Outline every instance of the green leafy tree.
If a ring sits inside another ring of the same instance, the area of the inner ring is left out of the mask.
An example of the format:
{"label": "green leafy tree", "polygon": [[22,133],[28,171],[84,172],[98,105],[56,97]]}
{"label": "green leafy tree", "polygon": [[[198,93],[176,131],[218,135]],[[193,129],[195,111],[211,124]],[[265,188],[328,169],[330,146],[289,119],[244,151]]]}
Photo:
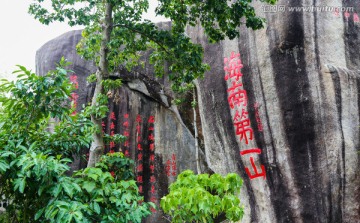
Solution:
{"label": "green leafy tree", "polygon": [[[110,73],[115,71],[120,66],[125,66],[129,69],[139,64],[139,58],[145,50],[152,49],[149,59],[155,68],[156,75],[161,76],[165,73],[164,64],[169,68],[165,71],[173,84],[173,89],[181,92],[191,86],[194,79],[202,77],[205,71],[209,69],[208,65],[202,63],[203,55],[203,48],[198,44],[194,44],[185,33],[185,29],[188,25],[192,26],[201,25],[211,42],[216,42],[228,37],[232,39],[239,36],[239,26],[244,23],[249,28],[258,29],[263,27],[264,20],[256,16],[250,0],[221,1],[205,0],[207,1],[189,0],[182,1],[176,0],[159,0],[156,10],[156,14],[164,16],[172,21],[171,30],[161,30],[153,22],[142,19],[143,13],[147,11],[149,6],[149,0],[33,0],[34,3],[30,5],[29,12],[44,25],[56,21],[67,21],[70,26],[79,25],[84,25],[83,38],[77,48],[79,52],[84,58],[94,60],[98,68],[95,76],[96,86],[91,105],[95,108],[88,110],[93,111],[99,106],[106,106],[104,83],[109,79]],[[98,129],[93,136],[94,140],[90,148],[90,158],[87,166],[94,166],[104,152],[104,138],[101,128],[101,119],[107,114],[105,109],[101,113],[91,112],[91,120]],[[43,6],[45,2],[51,3],[51,10]],[[262,0],[268,3],[275,3],[275,0]]]}
{"label": "green leafy tree", "polygon": [[[68,176],[70,169],[69,165],[74,157],[79,157],[80,149],[91,144],[93,133],[96,129],[90,119],[81,112],[74,115],[70,105],[69,95],[75,89],[69,81],[65,67],[68,63],[62,58],[57,69],[49,72],[46,76],[38,76],[20,65],[20,70],[14,73],[19,73],[17,81],[2,80],[0,87],[0,100],[2,108],[0,116],[0,195],[11,202],[6,209],[6,214],[0,217],[1,222],[15,223],[20,222],[59,222],[66,223],[79,222],[83,223],[104,222],[113,223],[136,222],[140,223],[142,219],[151,214],[150,208],[155,206],[151,203],[143,202],[143,198],[139,194],[132,170],[134,165],[133,161],[127,158],[121,153],[115,153],[102,156],[96,166],[75,172],[73,176]],[[123,138],[116,135],[109,140],[122,140]],[[50,132],[49,126],[53,126]]]}
{"label": "green leafy tree", "polygon": [[195,175],[191,170],[187,170],[179,174],[176,181],[170,185],[170,190],[169,194],[163,197],[160,204],[163,211],[171,216],[172,220],[171,222],[179,223],[188,222],[201,222],[206,223],[221,222],[225,220],[238,221],[243,217],[243,207],[240,207],[240,201],[238,197],[242,183],[242,181],[237,174],[231,173],[224,177],[218,174],[203,174]]}

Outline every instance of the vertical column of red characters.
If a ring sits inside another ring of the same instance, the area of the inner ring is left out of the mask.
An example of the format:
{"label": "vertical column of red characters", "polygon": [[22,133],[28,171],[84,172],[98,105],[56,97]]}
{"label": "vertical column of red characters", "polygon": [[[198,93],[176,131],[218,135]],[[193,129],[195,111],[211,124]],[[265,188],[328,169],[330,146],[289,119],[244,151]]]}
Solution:
{"label": "vertical column of red characters", "polygon": [[[115,123],[113,122],[116,122],[116,117],[114,112],[111,112],[110,115],[110,121],[111,119],[110,128],[110,136],[114,136],[115,134]],[[114,141],[110,141],[109,145],[110,151],[108,152],[113,153],[114,153],[115,146],[115,142]]]}
{"label": "vertical column of red characters", "polygon": [[[76,91],[75,91],[71,93],[71,97],[72,107],[74,110],[72,114],[72,115],[76,115],[77,101],[79,96],[78,95]],[[73,74],[69,77],[71,84],[72,82],[76,90],[77,88],[78,90],[78,84],[77,75]]]}
{"label": "vertical column of red characters", "polygon": [[[231,86],[228,89],[228,101],[230,109],[234,111],[235,113],[233,121],[236,131],[236,135],[239,136],[241,142],[245,143],[247,145],[254,139],[248,112],[247,111],[247,106],[248,102],[247,93],[243,86],[241,69],[243,65],[240,58],[240,54],[232,52],[229,58],[224,58],[225,81],[229,81]],[[249,167],[245,167],[245,171],[251,180],[261,177],[265,179],[266,175],[265,169],[264,165],[260,165],[260,169],[255,165],[254,154],[261,154],[261,148],[250,148],[240,151],[240,155],[250,159],[251,171]]]}
{"label": "vertical column of red characters", "polygon": [[257,123],[258,131],[262,132],[263,131],[263,127],[259,113],[259,103],[256,102],[254,105],[255,112],[255,116]]}
{"label": "vertical column of red characters", "polygon": [[123,136],[127,137],[126,138],[126,142],[125,140],[123,147],[123,151],[122,151],[126,157],[130,157],[129,148],[130,150],[130,142],[129,135],[130,137],[129,128],[130,124],[129,123],[129,114],[124,114],[124,122],[122,124],[124,130],[123,132]]}
{"label": "vertical column of red characters", "polygon": [[140,194],[143,194],[143,182],[144,184],[143,177],[143,155],[142,140],[141,136],[142,134],[141,130],[142,131],[141,127],[142,119],[141,115],[138,114],[136,117],[136,146],[136,157],[137,155],[136,164],[136,177]]}
{"label": "vertical column of red characters", "polygon": [[[155,117],[151,115],[148,119],[148,131],[149,151],[149,159],[150,179],[150,198],[149,200],[155,204],[158,205],[156,185],[155,168],[155,140],[154,133]],[[152,212],[156,212],[156,209],[152,208],[151,209]]]}
{"label": "vertical column of red characters", "polygon": [[173,153],[171,156],[171,159],[168,159],[166,163],[166,167],[165,168],[166,174],[169,178],[171,176],[175,177],[177,174],[177,169],[176,158],[176,154]]}

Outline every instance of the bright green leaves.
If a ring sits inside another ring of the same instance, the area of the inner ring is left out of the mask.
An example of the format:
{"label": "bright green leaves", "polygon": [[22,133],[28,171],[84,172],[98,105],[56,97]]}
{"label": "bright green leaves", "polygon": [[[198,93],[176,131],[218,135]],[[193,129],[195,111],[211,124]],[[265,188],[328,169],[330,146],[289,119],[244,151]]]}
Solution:
{"label": "bright green leaves", "polygon": [[17,155],[14,152],[10,151],[0,151],[0,174],[6,171],[6,170],[10,168],[10,163],[11,159],[12,159]]}
{"label": "bright green leaves", "polygon": [[[20,70],[13,72],[19,74],[17,80],[10,82],[3,79],[0,88],[2,105],[4,109],[1,112],[0,121],[2,125],[0,131],[0,193],[12,201],[7,210],[9,215],[21,222],[29,222],[50,200],[59,196],[74,197],[74,191],[80,191],[78,187],[65,176],[65,172],[70,170],[68,164],[74,156],[78,156],[81,148],[89,145],[93,131],[93,124],[80,114],[72,116],[68,97],[74,88],[69,81],[68,75],[69,71],[65,68],[69,63],[62,58],[56,69],[43,76],[38,76],[22,66],[18,66]],[[52,133],[48,130],[50,124],[52,128]],[[50,118],[56,118],[56,123]]]}
{"label": "bright green leaves", "polygon": [[[96,101],[94,105],[95,106],[89,106],[85,107],[84,111],[84,115],[87,117],[89,117],[92,115],[97,119],[99,120],[105,118],[107,115],[109,110],[108,107],[108,97],[104,94],[97,94],[97,95],[93,97],[96,97]],[[102,131],[99,129],[97,129],[97,131]]]}
{"label": "bright green leaves", "polygon": [[[49,71],[45,76],[38,76],[20,65],[19,70],[14,72],[18,74],[18,80],[10,82],[6,80],[2,80],[0,87],[0,99],[2,102],[3,111],[0,117],[0,122],[2,126],[0,133],[0,146],[8,144],[12,139],[18,143],[22,141],[26,142],[25,146],[30,146],[33,142],[37,142],[38,148],[54,155],[59,154],[69,158],[79,153],[81,148],[89,146],[92,139],[92,134],[94,130],[92,123],[80,113],[76,115],[72,115],[69,97],[74,88],[70,82],[68,76],[69,71],[65,67],[70,64],[63,57],[55,70]],[[53,133],[47,131],[49,125],[53,125]],[[59,120],[55,123],[52,118]]]}
{"label": "bright green leaves", "polygon": [[215,219],[219,220],[220,219],[225,220],[224,216],[231,221],[237,221],[241,219],[243,215],[243,209],[240,205],[240,201],[238,197],[242,183],[242,181],[237,174],[231,173],[224,177],[218,174],[211,174],[213,175],[204,174],[194,175],[193,171],[187,170],[178,175],[177,181],[170,185],[170,193],[161,199],[161,206],[165,213],[169,214],[172,218],[172,222],[192,222],[196,221],[203,222],[214,222]]}
{"label": "bright green leaves", "polygon": [[93,60],[97,65],[99,62],[100,54],[99,56],[101,41],[101,24],[97,23],[96,23],[85,27],[85,28],[82,32],[82,37],[83,37],[76,47],[77,52],[83,57],[87,60]]}
{"label": "bright green leaves", "polygon": [[77,113],[77,115],[68,116],[65,120],[54,125],[54,129],[53,133],[45,132],[37,137],[36,140],[45,139],[42,143],[44,148],[51,148],[54,155],[55,154],[61,154],[65,157],[72,158],[72,156],[80,153],[81,148],[88,147],[92,140],[92,133],[95,131],[92,123],[88,118],[84,117],[83,113]]}
{"label": "bright green leaves", "polygon": [[[151,203],[143,202],[143,198],[139,195],[136,183],[133,179],[133,174],[131,170],[133,166],[133,161],[126,157],[121,153],[114,153],[102,157],[96,168],[88,168],[75,172],[74,177],[67,177],[64,173],[70,169],[67,164],[70,160],[61,158],[61,156],[55,157],[36,152],[36,147],[27,149],[25,148],[20,150],[24,152],[16,157],[14,153],[0,150],[0,158],[12,158],[11,165],[0,176],[1,181],[0,191],[5,195],[11,197],[12,201],[8,209],[11,210],[20,210],[22,214],[26,215],[33,222],[66,222],[70,223],[77,222],[105,222],[110,223],[117,222],[121,223],[130,222],[135,222],[140,223],[142,219],[151,214],[150,208],[155,206]],[[12,177],[6,180],[3,176]],[[26,218],[18,218],[24,221]],[[109,172],[113,172],[114,176]]]}
{"label": "bright green leaves", "polygon": [[[142,19],[143,13],[147,11],[149,5],[148,0],[110,0],[106,1],[94,0],[49,0],[52,4],[52,11],[43,7],[43,0],[37,0],[30,7],[29,12],[42,23],[48,24],[54,21],[67,21],[71,25],[84,25],[83,38],[77,47],[78,53],[86,59],[92,60],[99,65],[100,59],[104,53],[100,53],[102,41],[104,37],[105,5],[110,3],[112,10],[112,21],[108,24],[113,24],[109,38],[106,38],[106,63],[108,72],[115,72],[122,66],[129,70],[142,64],[141,57],[145,51],[151,49],[150,62],[154,65],[156,76],[167,74],[172,82],[173,90],[183,92],[192,87],[192,81],[202,76],[210,67],[203,63],[203,49],[201,45],[195,44],[185,33],[187,25],[193,26],[200,24],[211,42],[217,42],[227,37],[231,39],[239,36],[239,26],[244,23],[250,28],[258,29],[263,27],[264,19],[257,17],[250,0],[223,1],[213,0],[198,1],[190,0],[183,1],[173,0],[160,0],[156,13],[170,19],[172,23],[170,30],[161,30],[152,22]],[[264,2],[274,4],[276,0],[264,0]]]}
{"label": "bright green leaves", "polygon": [[[88,25],[95,20],[95,21],[99,19],[98,15],[94,13],[96,5],[102,2],[98,0],[53,0],[49,1],[39,0],[33,0],[34,3],[31,4],[29,8],[29,13],[33,15],[35,19],[39,20],[42,24],[48,25],[53,22],[56,21],[62,22],[67,21],[70,26],[79,25]],[[41,5],[45,2],[51,2],[52,10],[48,10]]]}
{"label": "bright green leaves", "polygon": [[67,74],[68,71],[63,68],[69,64],[63,59],[59,62],[59,66],[56,70],[50,71],[46,76],[38,76],[22,66],[18,66],[20,69],[12,73],[19,73],[17,81],[10,82],[6,80],[2,80],[0,87],[1,99],[3,108],[8,112],[8,117],[12,122],[4,125],[11,125],[21,122],[23,127],[28,128],[30,127],[39,128],[35,125],[30,125],[30,122],[35,123],[40,122],[48,117],[59,118],[68,110],[65,103],[73,88],[68,79]]}
{"label": "bright green leaves", "polygon": [[[192,81],[199,77],[202,77],[205,71],[209,69],[208,65],[202,63],[203,51],[201,45],[192,43],[191,39],[183,33],[176,33],[169,30],[162,30],[149,21],[145,21],[134,23],[130,23],[126,21],[117,21],[113,30],[116,35],[114,38],[119,38],[122,45],[118,45],[116,49],[122,48],[124,50],[116,51],[118,65],[125,64],[128,69],[134,67],[140,55],[138,51],[143,51],[147,49],[152,49],[149,59],[150,63],[154,65],[155,74],[160,77],[167,74],[172,83],[173,89],[176,91],[182,91],[188,88],[192,85]],[[169,67],[165,69],[165,64]]]}
{"label": "bright green leaves", "polygon": [[130,159],[125,157],[123,153],[120,153],[116,152],[114,153],[109,153],[105,156],[102,156],[99,163],[96,164],[96,167],[101,167],[102,169],[107,171],[113,173],[115,179],[120,180],[127,180],[134,179],[134,172],[133,174],[132,170],[134,167],[134,161]]}
{"label": "bright green leaves", "polygon": [[88,205],[75,201],[63,201],[58,200],[54,201],[51,201],[47,207],[46,209],[41,209],[38,213],[37,211],[36,218],[38,219],[42,219],[40,218],[44,212],[44,218],[47,219],[47,222],[55,223],[59,222],[70,223],[76,222],[77,223],[90,223],[91,221],[84,217],[83,213],[86,211]]}
{"label": "bright green leaves", "polygon": [[[74,183],[81,189],[75,191],[73,198],[74,199],[84,205],[84,210],[81,211],[83,220],[91,222],[117,222],[121,223],[126,222],[138,222],[140,223],[143,218],[151,214],[150,207],[155,206],[151,203],[143,202],[143,198],[139,195],[136,183],[133,179],[133,175],[131,168],[133,165],[133,161],[126,157],[121,153],[113,153],[102,157],[100,162],[93,168],[88,168],[76,172],[73,179]],[[58,199],[67,200],[69,196],[67,196]],[[58,205],[56,206],[59,211],[62,207]],[[57,217],[60,213],[60,211],[53,216]],[[60,222],[64,221],[56,221]]]}
{"label": "bright green leaves", "polygon": [[[2,107],[0,118],[0,194],[11,201],[6,210],[10,220],[15,218],[17,222],[82,222],[112,222],[140,222],[145,217],[151,214],[150,208],[153,204],[144,202],[133,179],[133,161],[125,157],[120,153],[115,153],[103,156],[95,168],[89,168],[76,172],[73,177],[66,176],[70,169],[69,164],[74,157],[79,157],[81,149],[90,145],[95,128],[91,121],[80,112],[73,116],[69,103],[69,94],[74,89],[68,78],[67,63],[63,58],[56,69],[41,77],[36,75],[19,65],[19,77],[17,81],[11,82],[3,80],[0,88]],[[119,142],[124,141],[124,136],[116,135],[107,138]],[[107,112],[107,96],[98,99],[99,105],[103,104]],[[109,83],[109,87],[120,84],[116,81]],[[57,117],[55,121],[50,117]],[[48,130],[50,124],[52,131]]]}
{"label": "bright green leaves", "polygon": [[[109,109],[108,108],[108,99],[110,95],[107,95],[100,93],[94,96],[96,100],[94,105],[90,106],[88,106],[84,109],[84,113],[86,117],[90,117],[92,114],[94,118],[95,118],[100,120],[106,117],[108,113]],[[106,80],[102,80],[100,84],[101,84],[106,92],[111,93],[111,90],[117,89],[122,85],[122,81],[119,79],[114,80],[110,79],[104,79]],[[90,76],[92,77],[88,79],[93,79],[94,77],[95,76]],[[100,131],[100,129],[97,130]],[[119,137],[118,140],[120,140]]]}
{"label": "bright green leaves", "polygon": [[[206,33],[211,41],[216,42],[222,40],[226,37],[232,39],[239,36],[239,31],[238,27],[243,24],[242,18],[244,18],[247,27],[254,29],[259,29],[263,27],[264,19],[257,17],[254,9],[251,5],[251,0],[221,1],[214,0],[198,1],[183,1],[163,0],[159,0],[160,3],[156,10],[157,14],[173,20],[173,24],[172,29],[177,33],[183,33],[187,25],[194,26],[199,23],[200,23]],[[263,1],[272,4],[276,2],[275,0],[265,0]]]}
{"label": "bright green leaves", "polygon": [[118,89],[122,84],[122,83],[121,79],[111,80],[113,79],[105,79],[107,80],[103,80],[101,84],[103,85],[105,92],[109,92],[107,91]]}

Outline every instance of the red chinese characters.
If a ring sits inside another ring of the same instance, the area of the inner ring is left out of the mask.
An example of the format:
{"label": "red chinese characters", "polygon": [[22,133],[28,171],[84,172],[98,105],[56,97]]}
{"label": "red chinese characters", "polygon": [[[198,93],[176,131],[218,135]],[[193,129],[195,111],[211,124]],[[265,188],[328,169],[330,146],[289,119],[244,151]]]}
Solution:
{"label": "red chinese characters", "polygon": [[115,113],[113,112],[111,112],[110,117],[111,120],[116,120]]}
{"label": "red chinese characters", "polygon": [[77,101],[79,97],[77,93],[76,92],[72,92],[74,93],[71,93],[71,100],[76,102]]}
{"label": "red chinese characters", "polygon": [[127,121],[126,120],[123,124],[124,127],[127,128],[129,127],[129,122]]}
{"label": "red chinese characters", "polygon": [[[239,136],[239,141],[247,145],[254,139],[254,132],[251,126],[251,123],[247,109],[248,101],[247,93],[243,86],[241,69],[243,65],[240,58],[240,54],[232,52],[230,58],[224,58],[225,81],[229,81],[231,84],[227,91],[228,93],[228,102],[230,109],[234,111],[234,115],[233,122],[236,135]],[[249,160],[250,167],[246,166],[245,171],[251,180],[261,177],[265,179],[266,173],[264,165],[257,165],[254,157],[261,154],[261,149],[257,148],[253,148],[247,149],[240,151],[241,158],[242,157]],[[255,115],[257,118],[258,130],[262,132],[262,126],[260,118],[258,112],[258,106],[255,110]],[[170,162],[167,162],[166,171],[168,175],[170,171]]]}
{"label": "red chinese characters", "polygon": [[[155,118],[154,116],[150,116],[148,119],[147,123],[148,125],[148,130],[149,154],[149,160],[150,176],[150,180],[149,178],[150,184],[150,201],[156,204],[158,203],[158,201],[156,197],[157,192],[156,190],[156,186],[155,167],[155,158],[156,160],[155,151],[155,141],[154,130]],[[150,211],[155,212],[156,212],[155,208]]]}
{"label": "red chinese characters", "polygon": [[155,165],[154,164],[150,164],[150,168],[149,166],[150,170],[150,173],[153,174],[155,173]]}
{"label": "red chinese characters", "polygon": [[[261,165],[261,169],[260,173],[258,169],[256,166],[254,161],[254,157],[252,156],[250,156],[250,162],[252,167],[252,171],[251,172],[247,166],[245,169],[245,170],[250,178],[251,179],[253,179],[259,177],[263,177],[264,179],[266,178],[266,174],[264,165]],[[261,154],[261,150],[258,148],[251,148],[253,149],[249,149],[241,151],[240,153],[242,156],[254,153],[257,154]],[[251,173],[253,172],[254,174]]]}
{"label": "red chinese characters", "polygon": [[131,136],[130,135],[129,131],[125,130],[123,133],[123,136],[127,137]]}
{"label": "red chinese characters", "polygon": [[171,176],[175,176],[177,175],[177,171],[176,156],[177,155],[173,154],[172,153],[171,160],[169,159],[167,160],[165,170],[166,174],[169,178]]}
{"label": "red chinese characters", "polygon": [[141,115],[138,114],[136,117],[136,123],[141,123],[142,122],[142,118]]}
{"label": "red chinese characters", "polygon": [[154,141],[154,139],[155,139],[153,134],[149,134],[148,139],[150,141]]}
{"label": "red chinese characters", "polygon": [[142,151],[143,149],[142,150],[142,146],[139,142],[137,145],[137,147],[138,151]]}
{"label": "red chinese characters", "polygon": [[77,75],[74,74],[69,77],[71,84],[72,82],[77,90],[78,88],[78,82],[77,77],[78,79]]}
{"label": "red chinese characters", "polygon": [[228,90],[229,93],[228,98],[228,102],[231,109],[234,109],[236,105],[238,107],[239,107],[248,105],[247,104],[247,94],[245,90],[243,89],[242,88],[242,83],[239,83],[233,82],[231,87]]}
{"label": "red chinese characters", "polygon": [[115,129],[115,125],[114,122],[111,122],[110,127],[111,130]]}
{"label": "red chinese characters", "polygon": [[154,154],[150,154],[150,159],[149,157],[150,162],[154,162],[155,160],[155,155]]}
{"label": "red chinese characters", "polygon": [[156,192],[154,184],[153,186],[152,184],[150,192],[153,194],[157,193]]}
{"label": "red chinese characters", "polygon": [[152,153],[155,149],[155,144],[154,143],[150,143],[150,144],[149,148]]}
{"label": "red chinese characters", "polygon": [[130,126],[128,118],[129,118],[129,114],[124,114],[124,120],[122,126],[124,127],[123,134],[126,138],[126,141],[124,142],[123,149],[124,155],[127,157],[131,156],[130,155],[129,151],[130,147],[130,142],[129,138],[130,134],[129,126]]}
{"label": "red chinese characters", "polygon": [[249,140],[252,140],[253,138],[253,131],[251,127],[250,126],[250,121],[248,117],[248,112],[245,112],[245,111],[243,108],[240,116],[239,111],[236,111],[236,113],[233,121],[236,128],[236,135],[239,135],[240,137],[240,141],[245,141],[246,144],[248,144]]}
{"label": "red chinese characters", "polygon": [[143,164],[139,164],[137,167],[137,172],[143,172]]}
{"label": "red chinese characters", "polygon": [[167,176],[170,177],[171,171],[171,161],[169,160],[167,160],[165,170]]}
{"label": "red chinese characters", "polygon": [[[76,92],[72,92],[74,93],[71,93],[71,97],[72,107],[74,110],[72,114],[72,115],[76,115],[77,101],[79,96],[78,95]],[[69,77],[71,84],[72,82],[77,90],[78,88],[78,86],[77,75],[73,74]]]}
{"label": "red chinese characters", "polygon": [[155,117],[154,116],[150,116],[148,120],[149,125],[150,124],[154,124],[155,120]]}
{"label": "red chinese characters", "polygon": [[[142,153],[138,153],[137,158],[140,163],[141,161],[142,163],[143,157],[143,153],[141,152]],[[143,164],[141,163],[138,165]]]}
{"label": "red chinese characters", "polygon": [[105,131],[106,125],[104,121],[102,121],[102,130],[103,134]]}
{"label": "red chinese characters", "polygon": [[115,131],[113,130],[110,131],[110,136],[114,136],[115,135]]}
{"label": "red chinese characters", "polygon": [[[138,175],[137,178],[137,182],[138,184],[142,184],[143,182],[143,176],[142,175]],[[143,185],[139,185],[139,187],[141,186]]]}
{"label": "red chinese characters", "polygon": [[137,162],[136,171],[137,169],[137,181],[138,185],[142,187],[143,181],[143,151],[141,143],[142,139],[141,138],[141,127],[142,117],[139,115],[137,115],[136,120],[136,132],[137,138],[136,142]]}
{"label": "red chinese characters", "polygon": [[257,103],[254,104],[255,112],[255,117],[257,122],[258,130],[258,131],[262,132],[263,130],[263,126],[260,118],[259,111],[259,104]]}
{"label": "red chinese characters", "polygon": [[[111,123],[110,124],[110,136],[114,136],[115,135],[115,131],[116,125],[115,126],[116,121],[116,117],[114,112],[111,112],[108,118],[110,118]],[[115,151],[116,143],[114,141],[110,141],[109,145],[110,151]]]}
{"label": "red chinese characters", "polygon": [[77,93],[76,92],[72,92],[74,93],[71,93],[70,98],[71,96],[72,107],[74,110],[72,114],[73,115],[74,115],[78,112],[76,112],[77,105],[77,101],[79,97]]}
{"label": "red chinese characters", "polygon": [[[360,23],[360,20],[358,14],[355,12],[352,17],[354,23]],[[343,12],[345,13],[343,13],[346,20],[349,21],[349,18],[351,18],[351,13],[347,10],[345,11]],[[336,15],[336,10],[334,14],[339,17],[340,17],[337,13]]]}
{"label": "red chinese characters", "polygon": [[354,13],[353,16],[353,20],[355,23],[359,23],[360,21],[359,17],[357,13]]}
{"label": "red chinese characters", "polygon": [[243,66],[240,59],[240,53],[236,54],[233,52],[232,51],[230,58],[224,58],[224,62],[225,80],[227,80],[230,78],[234,78],[234,76],[237,82],[242,76],[241,69]]}

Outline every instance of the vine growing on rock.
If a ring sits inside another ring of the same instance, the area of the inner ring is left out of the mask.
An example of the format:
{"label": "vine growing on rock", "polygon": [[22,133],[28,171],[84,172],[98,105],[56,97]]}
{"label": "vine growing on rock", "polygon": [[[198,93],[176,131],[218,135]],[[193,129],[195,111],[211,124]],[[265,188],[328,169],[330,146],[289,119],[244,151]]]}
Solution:
{"label": "vine growing on rock", "polygon": [[[139,64],[139,59],[144,51],[151,49],[150,61],[154,66],[156,75],[161,76],[166,73],[172,82],[172,86],[175,91],[183,91],[192,85],[193,80],[201,76],[209,69],[208,65],[203,63],[203,49],[201,45],[193,43],[191,39],[185,34],[186,27],[200,25],[204,28],[205,33],[211,42],[216,42],[222,40],[226,37],[232,39],[239,36],[239,25],[244,24],[251,29],[258,29],[263,27],[264,20],[256,16],[250,0],[222,1],[197,1],[159,0],[155,14],[164,16],[172,21],[171,30],[161,30],[151,21],[142,19],[143,13],[149,9],[149,0],[37,0],[33,0],[33,4],[30,5],[29,12],[43,24],[49,24],[55,21],[67,21],[70,26],[79,25],[84,25],[83,38],[77,48],[79,53],[85,58],[95,61],[97,65],[95,93],[90,106],[104,105],[105,99],[102,95],[106,94],[103,84],[119,66],[124,66],[129,69]],[[87,166],[95,166],[103,152],[104,148],[103,135],[101,129],[101,120],[106,112],[99,114],[91,113],[91,120],[97,128],[93,136],[93,140],[90,150],[90,158]],[[268,3],[275,3],[276,0],[262,0]],[[44,5],[51,2],[51,8],[47,9]],[[164,69],[165,65],[168,69]]]}

